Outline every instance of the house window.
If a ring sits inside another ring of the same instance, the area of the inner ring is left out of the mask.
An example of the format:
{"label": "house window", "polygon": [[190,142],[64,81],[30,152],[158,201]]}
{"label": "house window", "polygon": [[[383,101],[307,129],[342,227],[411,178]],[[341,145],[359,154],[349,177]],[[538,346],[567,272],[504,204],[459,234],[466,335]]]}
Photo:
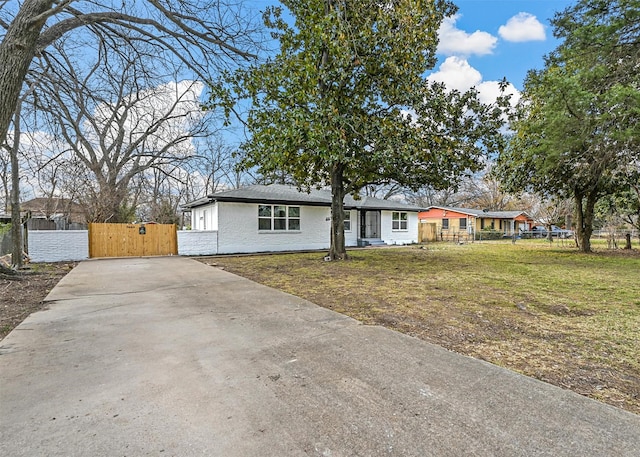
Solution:
{"label": "house window", "polygon": [[351,211],[345,211],[344,214],[344,230],[348,232],[351,231]]}
{"label": "house window", "polygon": [[465,218],[460,218],[459,222],[459,226],[460,230],[466,230],[467,228],[467,219]]}
{"label": "house window", "polygon": [[392,230],[408,230],[408,212],[392,212]]}
{"label": "house window", "polygon": [[258,210],[258,214],[259,230],[272,230],[272,211],[273,207],[268,205],[259,205]]}
{"label": "house window", "polygon": [[287,224],[288,230],[300,230],[300,207],[294,206],[288,206],[288,220]]}
{"label": "house window", "polygon": [[287,206],[274,206],[273,209],[274,210],[273,227],[274,230],[287,230]]}
{"label": "house window", "polygon": [[258,229],[262,231],[296,231],[300,230],[300,207],[296,206],[276,205],[258,205]]}
{"label": "house window", "polygon": [[443,220],[442,218],[442,229],[444,230],[448,230],[449,228],[449,220],[448,218],[444,218]]}

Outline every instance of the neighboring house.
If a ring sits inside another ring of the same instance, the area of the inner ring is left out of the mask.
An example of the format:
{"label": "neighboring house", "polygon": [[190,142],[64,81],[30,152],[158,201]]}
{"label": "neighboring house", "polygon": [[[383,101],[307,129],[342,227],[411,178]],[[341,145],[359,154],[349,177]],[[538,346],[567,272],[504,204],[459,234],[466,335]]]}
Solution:
{"label": "neighboring house", "polygon": [[36,198],[24,202],[20,204],[20,209],[23,216],[27,216],[27,228],[30,230],[68,230],[87,229],[86,217],[80,205],[69,199],[54,197],[49,198]]}
{"label": "neighboring house", "polygon": [[419,213],[419,219],[421,227],[425,224],[429,224],[429,234],[426,238],[446,240],[464,240],[478,238],[482,232],[497,232],[504,236],[516,235],[524,231],[530,231],[535,221],[523,211],[493,211],[451,207],[432,206]]}
{"label": "neighboring house", "polygon": [[[329,190],[313,190],[309,193],[298,191],[295,187],[280,185],[256,185],[243,188],[215,193],[187,204],[183,208],[191,212],[191,230],[217,231],[217,254],[300,250],[326,249],[330,246],[331,194]],[[345,199],[345,242],[347,246],[364,246],[370,244],[409,244],[418,242],[418,208],[398,202],[367,197],[357,200],[348,195]]]}

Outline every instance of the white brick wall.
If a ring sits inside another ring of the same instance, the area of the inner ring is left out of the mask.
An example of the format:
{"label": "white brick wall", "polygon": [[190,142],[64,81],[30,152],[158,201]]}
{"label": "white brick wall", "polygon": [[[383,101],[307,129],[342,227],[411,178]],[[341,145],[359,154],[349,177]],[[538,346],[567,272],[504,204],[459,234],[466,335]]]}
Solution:
{"label": "white brick wall", "polygon": [[[359,237],[360,230],[359,221],[359,214],[357,210],[347,210],[351,215],[351,231],[345,231],[345,247],[354,247],[358,245],[357,241]],[[327,230],[331,230],[328,227]]]}
{"label": "white brick wall", "polygon": [[187,231],[177,231],[178,249],[178,255],[217,255],[218,231],[209,231],[189,230]]}
{"label": "white brick wall", "polygon": [[330,241],[330,220],[326,220],[330,214],[329,208],[325,207],[300,206],[301,213],[300,222],[300,232],[267,232],[258,230],[258,204],[219,202],[219,225],[218,254],[232,253],[264,252],[299,250],[325,249],[329,247]]}
{"label": "white brick wall", "polygon": [[[35,263],[42,262],[81,261],[89,258],[88,237],[88,231],[84,230],[72,231],[60,231],[29,231],[29,260]],[[217,251],[217,231],[178,231],[178,245],[179,255],[215,255]]]}
{"label": "white brick wall", "polygon": [[46,230],[42,231],[28,231],[28,244],[30,261],[35,262],[45,262],[78,261],[88,259],[89,255],[88,236],[88,230],[71,230],[65,231]]}
{"label": "white brick wall", "polygon": [[388,245],[401,245],[414,243],[418,243],[418,213],[412,212],[408,212],[407,231],[392,230],[392,211],[381,211],[381,239]]}

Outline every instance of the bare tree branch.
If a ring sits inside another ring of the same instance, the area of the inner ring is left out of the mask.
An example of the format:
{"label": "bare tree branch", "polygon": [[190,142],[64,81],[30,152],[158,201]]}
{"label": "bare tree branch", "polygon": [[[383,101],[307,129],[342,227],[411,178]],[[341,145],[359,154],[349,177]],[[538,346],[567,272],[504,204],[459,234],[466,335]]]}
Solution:
{"label": "bare tree branch", "polygon": [[[250,53],[231,45],[224,40],[209,33],[200,32],[188,26],[185,22],[177,21],[174,14],[169,17],[178,28],[177,30],[172,30],[155,20],[133,16],[117,12],[105,12],[82,14],[78,11],[72,10],[78,15],[55,24],[43,32],[37,42],[37,51],[40,52],[67,33],[77,28],[93,24],[102,24],[102,23],[119,25],[131,30],[135,30],[166,45],[167,41],[161,39],[156,35],[138,28],[134,24],[151,26],[155,31],[171,36],[173,40],[182,40],[192,45],[202,45],[203,41],[221,48],[228,56],[232,54],[247,59],[256,58],[255,54]],[[190,16],[190,20],[197,20],[200,24],[204,22]],[[149,2],[153,4],[158,4],[158,2]]]}

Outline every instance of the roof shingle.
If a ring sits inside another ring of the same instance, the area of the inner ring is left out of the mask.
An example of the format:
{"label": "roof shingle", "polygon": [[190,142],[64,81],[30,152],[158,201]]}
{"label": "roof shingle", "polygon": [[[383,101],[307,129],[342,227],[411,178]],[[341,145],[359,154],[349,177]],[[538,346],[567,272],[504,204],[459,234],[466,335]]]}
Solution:
{"label": "roof shingle", "polygon": [[[327,189],[312,189],[308,192],[300,191],[293,186],[273,184],[271,185],[256,185],[214,193],[184,205],[187,208],[198,207],[216,201],[231,201],[253,203],[271,203],[294,204],[314,206],[331,206],[331,191]],[[384,200],[371,197],[364,197],[357,200],[348,194],[344,200],[345,209],[389,210],[419,212],[421,208],[392,200]]]}

